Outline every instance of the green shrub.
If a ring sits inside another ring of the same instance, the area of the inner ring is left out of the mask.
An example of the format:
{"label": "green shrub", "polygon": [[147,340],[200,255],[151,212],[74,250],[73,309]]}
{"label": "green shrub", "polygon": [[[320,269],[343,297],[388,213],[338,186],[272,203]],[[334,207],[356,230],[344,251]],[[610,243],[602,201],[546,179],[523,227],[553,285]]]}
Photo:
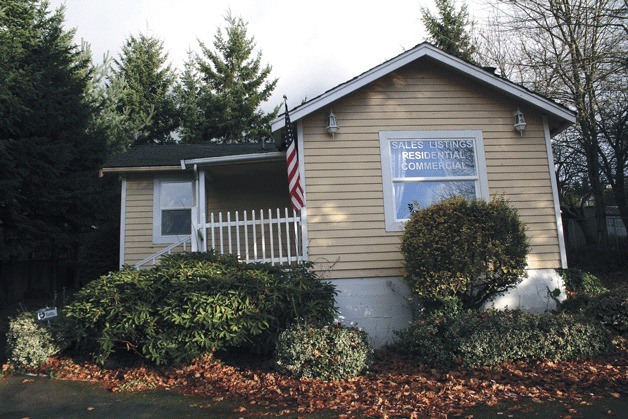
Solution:
{"label": "green shrub", "polygon": [[335,289],[331,284],[321,281],[305,265],[287,269],[267,265],[239,263],[234,256],[219,256],[210,253],[177,255],[164,258],[161,265],[149,270],[124,269],[93,281],[75,295],[74,301],[64,310],[72,325],[72,343],[75,351],[88,354],[97,362],[104,362],[113,352],[122,350],[135,353],[158,364],[187,361],[206,352],[233,347],[245,347],[257,351],[272,351],[277,334],[297,318],[313,319],[331,323],[337,313],[334,304]]}
{"label": "green shrub", "polygon": [[428,365],[450,366],[458,364],[466,367],[493,366],[507,361],[524,360],[564,360],[596,356],[612,349],[612,342],[605,330],[593,322],[589,322],[581,317],[566,314],[546,313],[538,315],[517,311],[495,311],[480,313],[468,311],[455,316],[433,316],[413,322],[406,330],[398,333],[398,347]]}
{"label": "green shrub", "polygon": [[372,350],[369,346],[365,332],[355,328],[349,328],[338,325],[327,325],[319,327],[305,324],[297,324],[282,332],[279,337],[276,348],[276,367],[278,371],[300,378],[319,378],[323,380],[334,380],[357,376],[367,370],[372,361]]}
{"label": "green shrub", "polygon": [[489,203],[481,200],[468,201],[459,196],[437,204],[414,211],[405,226],[401,247],[405,260],[406,279],[413,291],[420,297],[429,302],[455,297],[461,302],[463,307],[477,309],[488,301],[519,283],[525,274],[526,257],[528,249],[524,226],[519,220],[516,210],[510,208],[503,199],[495,199]]}
{"label": "green shrub", "polygon": [[559,307],[561,311],[572,313],[578,313],[591,320],[598,322],[614,335],[618,335],[625,336],[628,331],[628,286],[622,286],[615,289],[596,295],[588,295],[584,294],[570,298],[563,302]]}
{"label": "green shrub", "polygon": [[591,296],[601,294],[607,290],[599,279],[594,275],[576,268],[570,268],[561,272],[562,277],[568,294],[572,296],[585,295],[589,295]]}
{"label": "green shrub", "polygon": [[16,366],[26,366],[32,368],[37,368],[50,357],[59,353],[62,347],[54,331],[49,324],[37,320],[35,314],[30,312],[22,312],[15,317],[9,319],[9,329],[6,336],[7,340],[7,353],[9,362]]}

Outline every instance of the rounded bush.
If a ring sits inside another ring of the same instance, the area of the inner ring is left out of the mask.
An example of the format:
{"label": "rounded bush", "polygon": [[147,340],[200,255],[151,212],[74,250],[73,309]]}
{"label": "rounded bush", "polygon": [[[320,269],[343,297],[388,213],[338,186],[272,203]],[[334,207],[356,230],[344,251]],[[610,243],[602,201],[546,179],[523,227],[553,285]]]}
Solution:
{"label": "rounded bush", "polygon": [[405,260],[406,280],[417,295],[428,302],[440,301],[453,298],[459,299],[463,307],[477,309],[488,301],[519,283],[524,275],[528,248],[524,225],[520,221],[515,209],[509,207],[504,199],[495,199],[489,203],[481,200],[466,200],[459,196],[428,207],[414,210],[405,226],[401,247]]}
{"label": "rounded bush", "polygon": [[354,377],[366,371],[371,364],[373,352],[368,343],[366,332],[353,328],[349,328],[338,325],[329,325],[320,327],[298,324],[291,327],[280,334],[276,348],[275,363],[277,371],[299,378],[318,378],[324,380],[333,380]]}
{"label": "rounded bush", "polygon": [[7,340],[7,351],[9,362],[17,366],[26,366],[32,368],[37,368],[50,357],[60,352],[61,347],[52,332],[46,324],[36,320],[35,314],[28,312],[22,312],[15,317],[9,320],[9,329],[6,336]]}
{"label": "rounded bush", "polygon": [[101,364],[116,351],[134,353],[157,364],[169,364],[188,361],[210,351],[232,348],[242,348],[257,352],[272,352],[278,333],[298,318],[313,319],[331,323],[336,315],[334,286],[319,279],[306,265],[290,268],[282,268],[264,264],[243,264],[232,256],[220,256],[211,253],[175,255],[165,258],[161,265],[149,270],[124,269],[91,282],[74,296],[74,300],[64,310],[71,325],[70,336],[74,351],[90,356]]}

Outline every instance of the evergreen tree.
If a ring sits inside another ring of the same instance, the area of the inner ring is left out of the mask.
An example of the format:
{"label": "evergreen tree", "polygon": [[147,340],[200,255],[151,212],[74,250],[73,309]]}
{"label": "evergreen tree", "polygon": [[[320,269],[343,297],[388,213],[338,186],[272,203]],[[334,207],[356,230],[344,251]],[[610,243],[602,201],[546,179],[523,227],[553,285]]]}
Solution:
{"label": "evergreen tree", "polygon": [[123,115],[127,120],[129,130],[132,136],[129,140],[129,145],[166,143],[172,141],[171,133],[178,127],[178,119],[173,94],[173,86],[176,78],[173,70],[167,62],[167,55],[163,50],[163,41],[141,34],[137,37],[130,36],[126,41],[119,56],[115,63],[117,67],[110,82],[111,93],[115,93],[117,114]]}
{"label": "evergreen tree", "polygon": [[467,28],[471,24],[466,4],[462,5],[459,11],[456,11],[454,0],[436,0],[436,5],[439,16],[434,16],[427,8],[421,8],[422,20],[429,35],[429,39],[434,45],[447,52],[471,62],[474,62],[473,57],[476,49],[472,44]]}
{"label": "evergreen tree", "polygon": [[[278,112],[265,113],[259,109],[260,104],[269,98],[278,80],[268,80],[271,70],[270,65],[262,66],[261,52],[254,53],[256,45],[253,38],[247,38],[247,24],[239,17],[235,17],[228,13],[225,19],[227,23],[226,29],[218,29],[213,43],[213,50],[199,40],[202,55],[195,55],[193,63],[188,63],[188,70],[184,75],[182,92],[188,92],[188,98],[197,103],[190,102],[180,103],[181,108],[187,108],[182,132],[187,133],[182,140],[186,142],[204,142],[216,139],[230,143],[265,140],[270,137],[270,122]],[[191,94],[194,90],[190,85],[197,80],[200,84],[196,98]],[[190,111],[198,105],[197,112]]]}
{"label": "evergreen tree", "polygon": [[91,134],[104,138],[107,146],[107,159],[124,152],[133,144],[133,140],[138,129],[131,123],[129,115],[130,111],[127,107],[122,112],[118,110],[118,105],[121,101],[127,84],[121,78],[113,77],[113,61],[106,53],[101,64],[92,64],[92,76],[88,83],[86,95],[92,108],[89,130]]}
{"label": "evergreen tree", "polygon": [[47,2],[39,0],[1,0],[0,8],[0,191],[0,260],[47,258],[56,258],[62,254],[76,253],[81,234],[90,228],[95,206],[94,195],[97,169],[104,154],[104,145],[98,138],[88,134],[90,111],[84,95],[90,74],[89,60],[72,41],[73,32],[63,29],[64,16],[62,8],[50,13]]}
{"label": "evergreen tree", "polygon": [[194,55],[192,52],[188,52],[188,59],[184,65],[184,70],[175,89],[176,101],[178,105],[178,111],[181,118],[180,135],[183,141],[187,143],[202,143],[212,139],[213,132],[209,132],[209,125],[205,123],[203,115],[204,113],[200,105],[200,89],[201,83],[196,66]]}

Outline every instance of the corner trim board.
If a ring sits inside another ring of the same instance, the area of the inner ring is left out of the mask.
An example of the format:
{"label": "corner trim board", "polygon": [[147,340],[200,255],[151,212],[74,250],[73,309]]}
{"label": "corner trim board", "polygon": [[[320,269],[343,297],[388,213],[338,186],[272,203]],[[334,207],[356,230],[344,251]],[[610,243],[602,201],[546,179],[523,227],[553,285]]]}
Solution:
{"label": "corner trim board", "polygon": [[561,261],[561,267],[566,270],[568,266],[566,253],[566,249],[564,237],[564,231],[562,221],[556,177],[556,173],[553,159],[553,155],[549,125],[549,121],[547,115],[543,115],[542,119],[543,121],[543,127],[546,145],[547,156],[552,193],[553,197],[557,231],[559,248]]}

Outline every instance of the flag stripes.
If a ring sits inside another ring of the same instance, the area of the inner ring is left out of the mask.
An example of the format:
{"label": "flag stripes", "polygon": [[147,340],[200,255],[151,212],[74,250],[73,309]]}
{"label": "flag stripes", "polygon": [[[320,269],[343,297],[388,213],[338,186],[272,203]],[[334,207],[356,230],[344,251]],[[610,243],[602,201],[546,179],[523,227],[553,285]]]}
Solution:
{"label": "flag stripes", "polygon": [[286,155],[288,176],[289,186],[289,190],[292,206],[295,211],[300,210],[305,204],[305,200],[300,178],[298,157],[294,132],[290,119],[287,104],[285,101],[285,143],[287,147]]}

